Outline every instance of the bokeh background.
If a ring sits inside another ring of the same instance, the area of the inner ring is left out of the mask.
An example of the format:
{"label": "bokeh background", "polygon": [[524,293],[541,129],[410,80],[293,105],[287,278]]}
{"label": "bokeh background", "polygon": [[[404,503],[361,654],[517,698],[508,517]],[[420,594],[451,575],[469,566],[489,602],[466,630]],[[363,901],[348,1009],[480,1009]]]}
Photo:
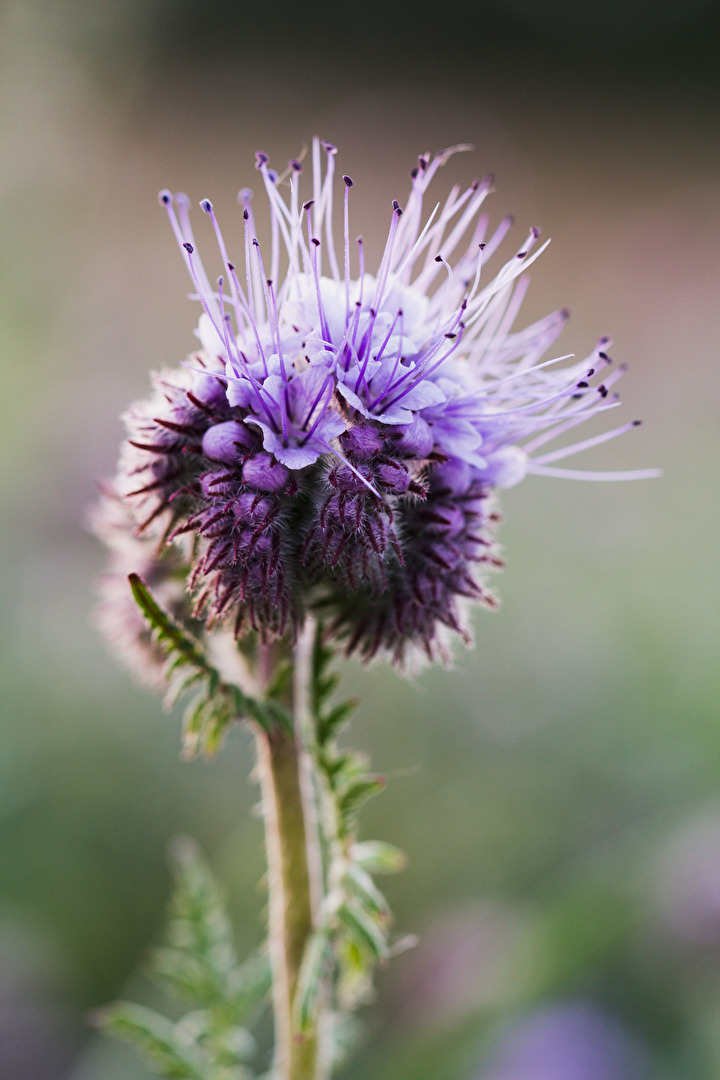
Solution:
{"label": "bokeh background", "polygon": [[340,145],[339,167],[355,179],[354,224],[377,253],[393,197],[403,199],[416,154],[465,140],[476,146],[442,171],[436,190],[493,170],[495,220],[512,209],[521,231],[536,223],[555,240],[533,272],[526,319],[568,303],[576,311],[560,347],[585,355],[601,333],[613,333],[615,358],[632,365],[623,385],[625,418],[643,417],[641,429],[587,457],[587,467],[663,467],[663,480],[606,486],[532,478],[505,496],[503,607],[476,618],[477,644],[450,673],[433,669],[406,683],[388,669],[345,666],[346,688],[364,698],[352,735],[392,782],[366,813],[366,828],[406,849],[410,868],[389,889],[399,926],[422,940],[379,978],[379,1003],[364,1012],[365,1037],[343,1080],[706,1080],[720,1074],[720,724],[718,714],[718,402],[720,167],[716,46],[720,15],[714,2],[507,0],[423,4],[272,0],[4,0],[0,12],[0,230],[1,453],[0,1076],[4,1080],[141,1080],[145,1075],[131,1051],[99,1039],[86,1021],[89,1010],[120,995],[155,1000],[140,961],[162,933],[169,884],[164,852],[172,835],[197,836],[228,893],[241,949],[262,937],[261,843],[249,737],[238,730],[216,762],[180,763],[178,721],[113,665],[89,623],[91,584],[104,559],[83,525],[96,480],[113,469],[123,407],[147,388],[147,369],[181,360],[194,343],[185,272],[155,195],[162,186],[212,198],[228,222],[237,189],[254,181],[253,152],[262,147],[281,168],[316,132]]}

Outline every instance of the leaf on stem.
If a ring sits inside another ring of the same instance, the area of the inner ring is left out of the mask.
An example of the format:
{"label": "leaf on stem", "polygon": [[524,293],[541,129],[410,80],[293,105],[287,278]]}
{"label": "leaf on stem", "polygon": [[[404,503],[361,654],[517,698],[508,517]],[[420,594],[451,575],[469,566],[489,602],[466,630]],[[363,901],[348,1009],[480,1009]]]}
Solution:
{"label": "leaf on stem", "polygon": [[249,717],[267,731],[278,724],[286,728],[292,724],[287,711],[272,698],[286,683],[288,678],[287,665],[280,665],[266,702],[249,697],[237,684],[225,682],[216,668],[210,663],[199,642],[169,614],[163,610],[138,574],[130,574],[128,578],[134,599],[150,626],[158,643],[165,651],[167,658],[165,673],[168,684],[165,699],[166,708],[171,708],[183,694],[194,687],[198,690],[186,710],[183,727],[184,756],[189,759],[199,754],[209,757],[217,753],[231,725],[238,720]]}

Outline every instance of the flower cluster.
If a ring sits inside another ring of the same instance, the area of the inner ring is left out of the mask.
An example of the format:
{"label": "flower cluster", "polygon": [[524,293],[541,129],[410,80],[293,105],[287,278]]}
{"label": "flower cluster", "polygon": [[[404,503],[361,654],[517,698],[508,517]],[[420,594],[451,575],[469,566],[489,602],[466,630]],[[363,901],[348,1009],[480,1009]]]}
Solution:
{"label": "flower cluster", "polygon": [[559,449],[545,450],[547,443],[618,403],[611,388],[623,371],[612,367],[603,338],[588,358],[562,366],[545,356],[569,317],[562,309],[521,330],[514,326],[528,281],[525,271],[545,249],[535,228],[493,277],[485,269],[512,225],[507,217],[492,231],[483,208],[492,178],[454,188],[427,216],[422,207],[429,184],[454,150],[419,157],[405,207],[393,202],[387,241],[376,274],[366,271],[362,238],[351,244],[349,214],[353,180],[343,175],[343,244],[338,257],[333,226],[335,147],[315,139],[312,152],[312,198],[301,203],[299,160],[280,177],[260,152],[256,163],[270,206],[272,234],[268,253],[257,240],[250,190],[240,191],[244,232],[242,269],[230,258],[213,206],[207,198],[200,203],[215,233],[223,274],[212,282],[199,255],[185,195],[160,194],[202,308],[197,333],[201,347],[182,367],[156,375],[154,396],[132,407],[126,417],[128,432],[115,484],[138,532],[163,547],[185,537],[194,618],[232,620],[236,634],[294,635],[309,608],[322,610],[350,650],[368,659],[381,651],[400,661],[415,644],[431,658],[442,652],[445,628],[468,636],[461,608],[464,597],[495,605],[484,583],[483,569],[500,565],[493,537],[495,488],[513,486],[528,473],[595,479],[636,478],[649,472],[584,474],[555,465],[557,461],[627,430],[632,423]]}

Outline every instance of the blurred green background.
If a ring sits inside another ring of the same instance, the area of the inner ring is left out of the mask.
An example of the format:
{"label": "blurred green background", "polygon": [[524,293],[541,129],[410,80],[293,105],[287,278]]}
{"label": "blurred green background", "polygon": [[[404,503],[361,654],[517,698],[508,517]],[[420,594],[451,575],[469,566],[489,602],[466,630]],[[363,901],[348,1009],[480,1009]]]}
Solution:
{"label": "blurred green background", "polygon": [[[477,613],[477,648],[460,654],[455,671],[432,670],[407,683],[386,668],[345,668],[345,688],[363,697],[352,738],[393,781],[366,812],[366,829],[406,849],[410,868],[389,889],[399,928],[419,934],[422,944],[382,973],[360,1051],[342,1074],[347,1080],[703,1080],[720,1075],[720,724],[718,720],[718,401],[720,165],[716,56],[720,14],[715,2],[580,4],[564,0],[341,5],[174,0],[4,0],[0,12],[0,230],[1,447],[0,1076],[4,1080],[142,1080],[133,1053],[94,1036],[86,1012],[119,995],[154,999],[139,962],[163,930],[168,887],[164,849],[177,832],[197,836],[229,893],[239,944],[247,949],[262,937],[261,841],[250,739],[238,730],[215,763],[179,762],[179,720],[117,670],[89,623],[92,582],[104,559],[82,524],[98,478],[112,472],[125,404],[146,391],[148,368],[179,362],[193,346],[194,311],[180,258],[154,196],[162,186],[210,197],[229,222],[237,189],[254,181],[253,152],[260,147],[280,166],[316,133],[340,145],[339,167],[355,179],[354,225],[378,252],[393,196],[403,200],[416,153],[468,140],[477,147],[441,172],[435,191],[493,170],[495,221],[511,209],[521,232],[534,223],[555,240],[536,268],[524,315],[527,321],[567,302],[576,313],[559,346],[584,356],[601,333],[613,333],[615,358],[632,364],[622,386],[625,418],[644,417],[640,431],[586,458],[588,467],[663,467],[662,481],[592,486],[532,477],[504,498],[507,571],[494,582],[504,601],[499,614]],[[623,1065],[579,1064],[572,1033],[548,1035],[526,1068],[506,1064],[528,1024],[578,1006],[598,1017],[599,1042],[621,1038]]]}

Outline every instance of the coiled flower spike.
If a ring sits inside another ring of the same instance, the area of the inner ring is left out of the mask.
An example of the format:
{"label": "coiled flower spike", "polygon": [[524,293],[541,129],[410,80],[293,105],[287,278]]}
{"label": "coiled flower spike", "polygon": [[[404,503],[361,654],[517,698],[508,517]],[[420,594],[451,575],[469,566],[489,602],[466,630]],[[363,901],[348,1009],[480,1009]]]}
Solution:
{"label": "coiled flower spike", "polygon": [[522,329],[514,328],[528,283],[527,270],[545,249],[535,228],[492,277],[486,268],[512,226],[507,217],[492,231],[483,207],[493,181],[489,176],[463,190],[457,185],[427,215],[422,203],[438,170],[459,147],[418,158],[406,206],[393,202],[386,245],[375,275],[366,270],[362,238],[351,244],[350,205],[353,180],[342,177],[343,242],[339,257],[334,245],[335,146],[315,139],[312,151],[312,198],[300,202],[302,164],[292,160],[283,178],[269,168],[268,156],[259,152],[256,162],[271,211],[271,243],[266,254],[256,235],[250,190],[240,191],[244,234],[242,266],[231,260],[213,206],[207,198],[200,203],[215,233],[222,273],[212,284],[194,238],[186,195],[160,194],[202,309],[196,333],[202,346],[182,368],[157,375],[154,396],[130,409],[116,486],[140,534],[152,536],[161,548],[182,536],[191,550],[189,576],[194,618],[231,620],[238,637],[252,629],[264,638],[295,635],[309,609],[321,610],[348,650],[368,659],[382,652],[401,662],[418,646],[430,659],[443,654],[447,630],[469,639],[463,608],[466,598],[496,605],[484,582],[485,570],[502,565],[494,542],[494,489],[513,486],[529,474],[593,480],[639,479],[657,472],[582,472],[557,463],[629,430],[637,420],[554,450],[547,444],[619,403],[613,387],[624,371],[611,365],[606,337],[581,361],[545,356],[569,318],[562,309]]}

